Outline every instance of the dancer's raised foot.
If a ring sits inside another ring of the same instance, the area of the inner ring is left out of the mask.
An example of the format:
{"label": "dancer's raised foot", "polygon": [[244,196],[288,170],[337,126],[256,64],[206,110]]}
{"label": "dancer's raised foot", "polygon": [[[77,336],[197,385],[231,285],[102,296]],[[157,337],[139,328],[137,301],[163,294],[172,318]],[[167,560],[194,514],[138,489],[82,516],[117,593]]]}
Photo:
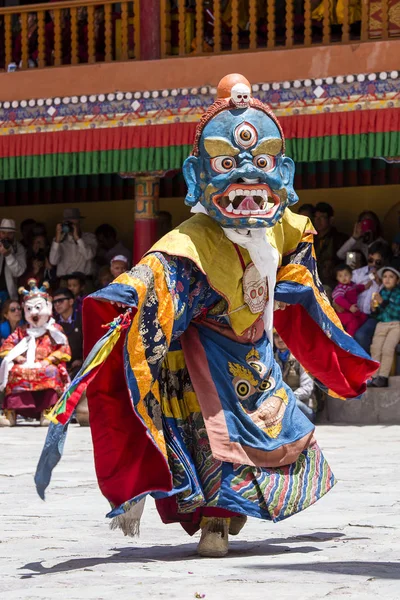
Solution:
{"label": "dancer's raised foot", "polygon": [[230,519],[229,534],[232,535],[238,535],[247,522],[247,516],[243,515],[236,515]]}

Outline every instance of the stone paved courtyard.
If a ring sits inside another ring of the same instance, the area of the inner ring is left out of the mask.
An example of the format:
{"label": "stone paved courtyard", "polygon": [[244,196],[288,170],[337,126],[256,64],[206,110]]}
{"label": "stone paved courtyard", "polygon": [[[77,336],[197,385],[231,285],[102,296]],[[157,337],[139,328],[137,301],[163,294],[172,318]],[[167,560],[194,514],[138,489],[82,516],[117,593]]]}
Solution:
{"label": "stone paved courtyard", "polygon": [[198,536],[190,539],[178,525],[163,526],[159,519],[152,501],[147,502],[139,539],[124,538],[119,531],[110,531],[104,515],[109,507],[97,488],[94,470],[89,429],[73,425],[70,429],[64,459],[55,472],[46,503],[39,500],[33,485],[33,473],[47,431],[27,424],[11,430],[0,429],[0,596],[1,600],[76,600],[80,599],[107,600],[160,598],[186,600],[200,597],[209,600],[285,599],[312,600],[343,598],[400,600],[400,426],[319,426],[317,437],[339,481],[333,491],[311,508],[277,525],[251,519],[239,537],[232,540],[230,555],[223,559],[199,559],[195,552]]}

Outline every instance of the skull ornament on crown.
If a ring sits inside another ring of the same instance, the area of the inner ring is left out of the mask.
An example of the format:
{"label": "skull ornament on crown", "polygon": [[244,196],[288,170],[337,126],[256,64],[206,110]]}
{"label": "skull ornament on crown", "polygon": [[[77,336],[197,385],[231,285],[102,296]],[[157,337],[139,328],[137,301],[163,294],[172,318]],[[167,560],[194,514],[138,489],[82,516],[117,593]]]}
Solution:
{"label": "skull ornament on crown", "polygon": [[245,108],[249,107],[251,95],[251,91],[249,87],[243,83],[237,83],[232,87],[231,92],[231,99],[234,105],[238,108]]}
{"label": "skull ornament on crown", "polygon": [[51,299],[48,293],[49,284],[45,281],[40,288],[38,288],[36,279],[31,279],[28,281],[29,291],[23,287],[19,289],[19,293],[22,295],[25,319],[32,328],[39,328],[44,327],[52,316],[52,304]]}
{"label": "skull ornament on crown", "polygon": [[207,213],[223,227],[241,229],[272,227],[282,216],[285,208],[299,201],[293,187],[294,175],[294,162],[285,155],[285,140],[280,124],[269,107],[251,96],[251,85],[242,75],[232,74],[223,78],[218,85],[217,99],[203,116],[197,128],[192,154],[183,164],[183,172],[188,189],[185,201],[190,207],[199,203],[206,209]]}

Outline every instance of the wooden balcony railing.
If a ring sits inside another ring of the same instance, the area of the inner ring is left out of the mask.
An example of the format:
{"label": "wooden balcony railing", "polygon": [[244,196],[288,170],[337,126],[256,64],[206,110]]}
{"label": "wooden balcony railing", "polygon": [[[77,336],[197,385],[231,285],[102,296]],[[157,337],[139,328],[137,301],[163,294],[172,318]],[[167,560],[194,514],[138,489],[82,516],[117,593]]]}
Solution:
{"label": "wooden balcony railing", "polygon": [[67,0],[67,1],[6,8],[0,8],[0,68],[8,70],[23,69],[30,67],[40,68],[64,65],[76,65],[82,63],[110,62],[116,60],[140,59],[139,42],[140,26],[139,2],[134,0],[118,2],[114,0]]}
{"label": "wooden balcony railing", "polygon": [[394,37],[400,37],[400,25],[398,17],[400,9],[400,0],[161,0],[161,57],[174,56],[199,55],[281,48],[308,47],[315,45],[346,44],[354,41],[385,40]]}
{"label": "wooden balcony railing", "polygon": [[[400,37],[400,0],[160,0],[159,37],[161,58],[176,56],[190,56],[288,48],[349,43]],[[146,39],[146,31],[140,31],[141,19],[140,11],[146,11],[146,0],[128,0],[120,2],[113,0],[64,0],[55,2],[0,9],[0,69],[9,70],[131,60],[140,60],[140,34]],[[159,27],[155,21],[147,26]]]}

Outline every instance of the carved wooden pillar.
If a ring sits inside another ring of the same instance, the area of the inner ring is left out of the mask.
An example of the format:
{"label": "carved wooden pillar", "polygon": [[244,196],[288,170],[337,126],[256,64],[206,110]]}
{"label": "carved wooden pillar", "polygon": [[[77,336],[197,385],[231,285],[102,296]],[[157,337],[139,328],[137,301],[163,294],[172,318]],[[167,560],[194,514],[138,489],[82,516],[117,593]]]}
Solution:
{"label": "carved wooden pillar", "polygon": [[135,201],[133,253],[133,264],[136,264],[157,240],[157,225],[158,221],[157,217],[159,200],[159,193],[160,179],[156,176],[143,176],[139,175],[135,180]]}
{"label": "carved wooden pillar", "polygon": [[143,0],[140,4],[140,60],[148,60],[159,59],[161,55],[160,16],[160,0]]}

